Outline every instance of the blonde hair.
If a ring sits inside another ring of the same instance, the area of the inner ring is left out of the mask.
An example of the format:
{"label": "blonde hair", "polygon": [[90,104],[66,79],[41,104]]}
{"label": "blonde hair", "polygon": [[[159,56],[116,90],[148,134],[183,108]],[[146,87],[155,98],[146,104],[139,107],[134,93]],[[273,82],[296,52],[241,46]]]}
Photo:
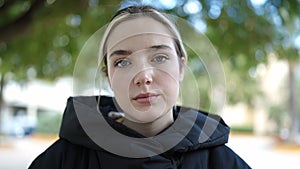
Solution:
{"label": "blonde hair", "polygon": [[136,17],[146,16],[154,19],[165,25],[172,35],[175,42],[175,45],[177,54],[180,58],[183,57],[187,59],[187,55],[179,32],[173,21],[170,17],[154,8],[150,6],[132,6],[125,8],[118,11],[112,18],[105,31],[100,45],[99,58],[99,65],[103,64],[102,65],[102,71],[106,73],[107,73],[107,69],[106,67],[107,61],[106,56],[107,58],[107,41],[110,34],[115,27],[119,24],[123,22],[128,20],[138,18]]}

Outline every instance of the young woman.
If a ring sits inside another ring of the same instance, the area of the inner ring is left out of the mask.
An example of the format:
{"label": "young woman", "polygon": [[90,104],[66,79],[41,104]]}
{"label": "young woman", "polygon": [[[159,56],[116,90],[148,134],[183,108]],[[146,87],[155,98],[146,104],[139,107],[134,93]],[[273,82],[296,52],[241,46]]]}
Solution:
{"label": "young woman", "polygon": [[[59,138],[55,143],[33,161],[29,168],[34,169],[38,168],[49,169],[63,168],[98,169],[130,169],[134,168],[143,169],[236,169],[250,168],[241,158],[225,145],[228,139],[229,127],[217,116],[192,109],[176,106],[179,95],[179,87],[184,75],[184,68],[187,61],[187,57],[178,31],[172,22],[163,14],[150,6],[132,6],[121,10],[114,16],[107,28],[100,47],[100,57],[104,62],[103,70],[106,74],[110,86],[114,94],[113,98],[105,96],[75,97],[69,99],[65,110]],[[112,115],[118,114],[117,118]],[[99,110],[99,114],[94,110]],[[99,116],[103,117],[103,121]]]}

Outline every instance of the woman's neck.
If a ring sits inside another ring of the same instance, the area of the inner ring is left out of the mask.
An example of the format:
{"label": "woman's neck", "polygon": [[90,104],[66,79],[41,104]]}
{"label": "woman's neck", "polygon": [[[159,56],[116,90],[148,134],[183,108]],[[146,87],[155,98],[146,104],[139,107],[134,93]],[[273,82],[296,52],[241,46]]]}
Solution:
{"label": "woman's neck", "polygon": [[131,121],[125,118],[124,119],[123,124],[128,127],[142,134],[147,137],[149,137],[157,135],[157,134],[165,129],[173,123],[174,121],[172,109],[170,111],[161,116],[157,119],[152,122],[146,123],[139,123]]}

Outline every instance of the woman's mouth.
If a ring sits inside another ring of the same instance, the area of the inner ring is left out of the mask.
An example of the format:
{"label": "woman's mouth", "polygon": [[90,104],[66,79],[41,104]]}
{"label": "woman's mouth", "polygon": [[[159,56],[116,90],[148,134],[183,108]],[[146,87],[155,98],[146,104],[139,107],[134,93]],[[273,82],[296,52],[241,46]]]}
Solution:
{"label": "woman's mouth", "polygon": [[160,94],[152,93],[143,93],[139,94],[135,97],[132,99],[141,104],[149,104],[155,100],[159,95]]}

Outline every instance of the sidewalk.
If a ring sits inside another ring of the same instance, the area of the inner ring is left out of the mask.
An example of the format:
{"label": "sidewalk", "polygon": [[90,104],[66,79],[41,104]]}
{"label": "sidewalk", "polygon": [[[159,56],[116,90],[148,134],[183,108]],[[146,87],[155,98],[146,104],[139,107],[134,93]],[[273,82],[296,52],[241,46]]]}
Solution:
{"label": "sidewalk", "polygon": [[238,154],[254,169],[270,169],[268,168],[276,169],[280,169],[284,168],[289,169],[299,169],[300,163],[300,148],[298,147],[293,148],[289,147],[281,146],[277,146],[272,138],[268,137],[260,136],[255,137],[250,135],[231,135],[228,145],[231,148]]}
{"label": "sidewalk", "polygon": [[[300,165],[300,149],[291,149],[279,148],[275,147],[272,139],[268,137],[256,137],[249,135],[231,135],[229,141],[228,146],[230,147],[238,154],[254,169],[265,169],[269,168],[276,169],[280,169],[284,168],[289,169],[298,169]],[[26,169],[33,159],[34,159],[57,139],[57,137],[47,137],[33,136],[35,137],[19,138],[6,138],[0,142],[0,169]]]}
{"label": "sidewalk", "polygon": [[0,169],[26,169],[35,158],[49,146],[53,143],[56,138],[55,136],[48,137],[43,137],[37,136],[39,137],[14,138],[1,138],[0,143]]}

